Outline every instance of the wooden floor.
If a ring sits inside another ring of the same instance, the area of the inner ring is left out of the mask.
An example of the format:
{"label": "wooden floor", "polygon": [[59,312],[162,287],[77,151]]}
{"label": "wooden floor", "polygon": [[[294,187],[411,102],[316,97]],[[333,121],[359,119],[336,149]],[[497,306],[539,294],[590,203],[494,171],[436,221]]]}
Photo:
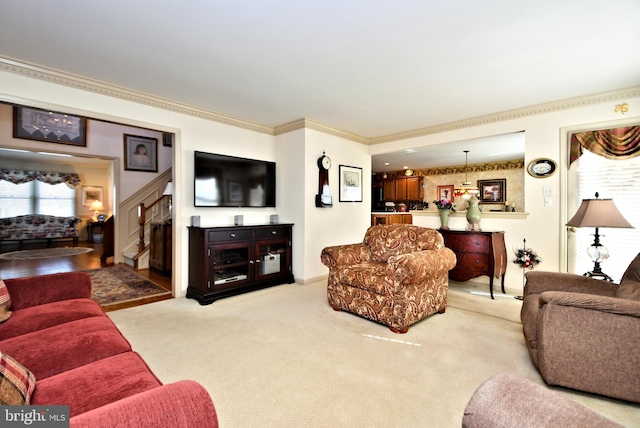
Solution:
{"label": "wooden floor", "polygon": [[[77,246],[94,248],[93,252],[72,256],[30,260],[6,260],[0,259],[0,279],[6,279],[55,273],[91,270],[114,265],[110,264],[102,265],[100,259],[102,252],[102,243],[97,243],[79,242]],[[23,250],[45,248],[46,241],[25,241],[21,249],[17,242],[6,242],[0,243],[0,253]],[[164,277],[155,272],[148,269],[141,269],[136,272],[158,285],[171,291],[171,277]],[[137,302],[120,307],[115,307],[112,309],[120,309],[159,300],[157,299],[150,299]],[[54,241],[51,246],[58,247],[73,246],[72,241]]]}

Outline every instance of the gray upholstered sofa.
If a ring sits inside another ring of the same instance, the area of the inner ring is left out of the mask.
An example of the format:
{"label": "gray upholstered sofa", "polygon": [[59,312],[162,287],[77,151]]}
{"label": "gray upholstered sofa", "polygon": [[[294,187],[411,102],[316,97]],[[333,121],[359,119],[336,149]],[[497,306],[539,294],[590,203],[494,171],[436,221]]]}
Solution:
{"label": "gray upholstered sofa", "polygon": [[82,219],[74,216],[62,217],[50,215],[34,214],[4,218],[0,218],[0,241],[48,240],[49,245],[52,239],[58,239],[71,238],[75,245],[78,240],[78,234],[77,225]]}
{"label": "gray upholstered sofa", "polygon": [[630,265],[619,284],[573,274],[544,272],[527,272],[521,318],[525,339],[531,358],[547,384],[561,386],[633,402],[640,404],[640,294],[640,253]]}

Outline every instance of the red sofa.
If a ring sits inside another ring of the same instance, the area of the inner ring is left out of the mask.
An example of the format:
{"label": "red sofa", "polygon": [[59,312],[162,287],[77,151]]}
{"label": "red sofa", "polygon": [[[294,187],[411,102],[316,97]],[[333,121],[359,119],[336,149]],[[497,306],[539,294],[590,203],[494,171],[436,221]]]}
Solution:
{"label": "red sofa", "polygon": [[218,427],[218,421],[214,405],[207,391],[196,382],[187,380],[165,385],[155,376],[138,353],[133,352],[129,343],[97,303],[90,299],[91,283],[87,273],[74,272],[4,280],[11,300],[12,316],[0,325],[0,351],[10,356],[33,373],[36,383],[30,405],[70,405],[71,427],[156,427],[163,426],[186,427]]}

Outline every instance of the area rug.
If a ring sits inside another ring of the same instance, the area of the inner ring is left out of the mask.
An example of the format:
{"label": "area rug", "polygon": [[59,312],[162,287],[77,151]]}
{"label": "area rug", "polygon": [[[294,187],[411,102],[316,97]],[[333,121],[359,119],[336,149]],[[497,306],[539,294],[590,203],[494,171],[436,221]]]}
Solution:
{"label": "area rug", "polygon": [[82,247],[57,247],[55,248],[48,248],[29,250],[24,250],[5,253],[0,255],[0,259],[11,260],[21,260],[42,259],[77,255],[87,253],[94,251],[92,248]]}
{"label": "area rug", "polygon": [[105,268],[86,271],[91,277],[92,285],[92,289],[91,298],[97,302],[105,309],[111,306],[150,297],[168,296],[171,292],[162,287],[155,284],[127,267],[121,266],[114,266]]}

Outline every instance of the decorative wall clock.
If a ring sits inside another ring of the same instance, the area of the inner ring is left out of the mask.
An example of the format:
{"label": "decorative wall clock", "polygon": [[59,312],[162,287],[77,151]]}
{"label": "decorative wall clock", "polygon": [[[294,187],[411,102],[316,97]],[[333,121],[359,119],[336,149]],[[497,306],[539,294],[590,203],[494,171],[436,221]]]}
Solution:
{"label": "decorative wall clock", "polygon": [[548,177],[552,175],[556,172],[557,168],[557,164],[553,160],[545,158],[539,158],[541,159],[536,159],[529,163],[527,168],[527,172],[533,177],[538,178],[544,178]]}
{"label": "decorative wall clock", "polygon": [[319,170],[319,184],[318,193],[315,199],[316,207],[332,207],[332,196],[329,189],[329,170],[331,166],[331,159],[327,156],[323,150],[323,155],[318,159],[317,163]]}

